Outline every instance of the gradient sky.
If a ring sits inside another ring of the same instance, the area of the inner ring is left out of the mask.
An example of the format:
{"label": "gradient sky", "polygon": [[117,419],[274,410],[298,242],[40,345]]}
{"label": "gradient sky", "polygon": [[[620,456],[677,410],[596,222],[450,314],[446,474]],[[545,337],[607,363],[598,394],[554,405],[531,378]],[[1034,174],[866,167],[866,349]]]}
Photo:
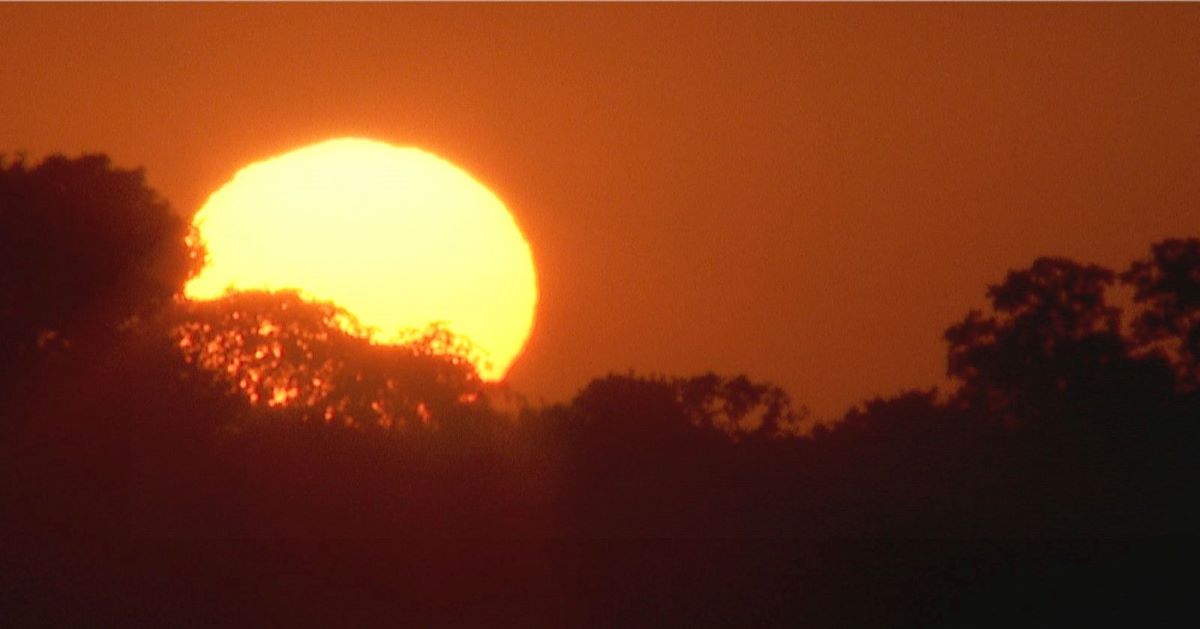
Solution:
{"label": "gradient sky", "polygon": [[985,286],[1041,254],[1056,254],[1118,267],[1145,253],[1153,240],[1200,233],[1200,5],[473,5],[69,6],[5,4],[0,13],[0,152],[108,152],[121,167],[145,166],[151,184],[189,215],[243,164],[332,136],[359,135],[430,150],[464,167],[506,200],[530,242],[540,274],[541,302],[531,342],[509,374],[513,387],[535,399],[564,400],[593,376],[627,369],[685,375],[711,369],[776,381],[824,417],[869,396],[943,382],[943,329],[983,303]]}

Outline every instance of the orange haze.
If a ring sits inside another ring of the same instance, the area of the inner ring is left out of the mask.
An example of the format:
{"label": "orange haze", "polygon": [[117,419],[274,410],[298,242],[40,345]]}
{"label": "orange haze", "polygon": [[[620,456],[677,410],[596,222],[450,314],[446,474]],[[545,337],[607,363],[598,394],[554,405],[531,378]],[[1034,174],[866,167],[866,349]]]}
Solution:
{"label": "orange haze", "polygon": [[360,136],[424,148],[464,167],[507,203],[538,260],[540,300],[533,337],[508,378],[534,399],[567,397],[592,376],[629,369],[686,374],[712,369],[774,380],[827,416],[871,394],[940,382],[944,370],[942,330],[982,302],[985,284],[1047,252],[1120,267],[1161,237],[1195,235],[1200,223],[1200,5],[407,5],[5,5],[0,6],[0,151],[107,151],[120,166],[146,166],[150,181],[184,213],[192,211],[245,164],[327,137]]}

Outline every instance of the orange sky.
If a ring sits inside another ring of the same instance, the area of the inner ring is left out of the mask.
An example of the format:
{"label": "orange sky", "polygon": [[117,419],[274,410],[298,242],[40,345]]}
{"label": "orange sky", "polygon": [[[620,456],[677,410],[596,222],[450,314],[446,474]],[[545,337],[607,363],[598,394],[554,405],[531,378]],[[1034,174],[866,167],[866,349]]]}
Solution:
{"label": "orange sky", "polygon": [[4,6],[0,14],[0,152],[106,151],[122,166],[145,166],[151,183],[182,212],[192,212],[243,164],[335,135],[359,135],[426,148],[464,167],[505,199],[530,241],[539,270],[541,302],[533,338],[509,378],[535,400],[566,398],[593,376],[630,369],[687,375],[709,369],[774,380],[826,417],[869,395],[940,382],[944,371],[943,329],[983,301],[985,284],[1045,253],[1121,267],[1158,238],[1200,233],[1200,5],[567,5]]}

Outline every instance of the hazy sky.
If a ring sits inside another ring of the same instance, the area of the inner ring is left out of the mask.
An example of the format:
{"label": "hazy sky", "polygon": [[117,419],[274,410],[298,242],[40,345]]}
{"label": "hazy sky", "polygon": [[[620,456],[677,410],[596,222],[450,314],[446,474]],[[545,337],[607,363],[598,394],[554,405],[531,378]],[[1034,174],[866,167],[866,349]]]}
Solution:
{"label": "hazy sky", "polygon": [[983,306],[985,285],[1047,253],[1121,267],[1159,238],[1200,233],[1200,5],[568,5],[2,6],[0,14],[0,152],[108,152],[121,167],[145,166],[151,184],[189,215],[241,165],[333,136],[358,135],[431,150],[469,170],[507,202],[534,249],[542,297],[533,337],[509,380],[534,400],[566,398],[593,376],[630,369],[684,375],[711,369],[776,381],[823,415],[833,415],[869,395],[940,382],[945,369],[941,332],[972,307]]}

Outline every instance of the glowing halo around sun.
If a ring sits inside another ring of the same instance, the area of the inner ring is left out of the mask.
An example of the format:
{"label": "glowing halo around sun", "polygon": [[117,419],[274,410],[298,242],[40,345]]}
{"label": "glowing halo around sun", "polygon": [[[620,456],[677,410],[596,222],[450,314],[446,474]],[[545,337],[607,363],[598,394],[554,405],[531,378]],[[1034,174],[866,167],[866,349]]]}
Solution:
{"label": "glowing halo around sun", "polygon": [[207,266],[185,287],[185,295],[192,300],[217,299],[228,291],[296,289],[306,298],[332,302],[350,312],[362,324],[373,329],[375,342],[396,342],[401,333],[439,323],[479,348],[488,364],[479,365],[483,378],[498,381],[519,354],[531,331],[537,299],[536,275],[530,248],[501,199],[463,170],[428,152],[361,138],[341,138],[318,143],[246,166],[208,199],[193,221],[207,249]]}

